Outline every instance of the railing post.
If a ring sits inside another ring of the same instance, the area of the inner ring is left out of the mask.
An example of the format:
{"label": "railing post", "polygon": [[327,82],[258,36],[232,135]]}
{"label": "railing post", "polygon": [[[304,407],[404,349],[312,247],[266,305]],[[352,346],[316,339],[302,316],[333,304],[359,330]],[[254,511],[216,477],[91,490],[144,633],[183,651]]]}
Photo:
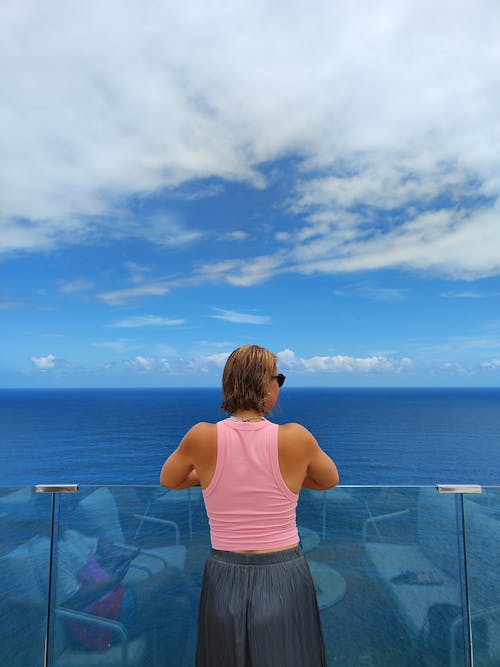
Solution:
{"label": "railing post", "polygon": [[47,615],[46,632],[44,650],[44,667],[49,667],[50,656],[52,649],[52,629],[53,599],[55,599],[55,589],[57,557],[56,540],[58,540],[59,526],[59,503],[56,504],[56,495],[63,493],[76,493],[79,488],[79,484],[69,484],[49,485],[39,484],[35,486],[35,493],[52,493],[50,536],[49,559],[48,592],[47,590]]}
{"label": "railing post", "polygon": [[[468,650],[465,654],[466,662],[467,666],[474,667],[474,662],[473,643],[469,589],[467,547],[464,507],[464,493],[471,493],[477,494],[482,492],[481,485],[438,485],[438,491],[441,493],[452,493],[457,495],[457,511],[458,533],[459,541],[458,545],[461,553],[463,577],[461,577],[461,581],[462,607],[465,611],[463,621],[463,633]],[[453,643],[451,649],[453,658],[455,654],[455,647]]]}

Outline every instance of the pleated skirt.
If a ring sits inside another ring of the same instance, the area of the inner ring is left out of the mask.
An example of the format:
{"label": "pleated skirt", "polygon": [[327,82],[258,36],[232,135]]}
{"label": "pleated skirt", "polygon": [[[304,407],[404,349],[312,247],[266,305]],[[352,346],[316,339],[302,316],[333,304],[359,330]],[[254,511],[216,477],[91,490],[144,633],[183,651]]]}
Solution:
{"label": "pleated skirt", "polygon": [[327,666],[319,612],[314,583],[302,547],[262,554],[252,554],[213,550],[206,563],[200,601],[196,661],[197,667],[318,667]]}

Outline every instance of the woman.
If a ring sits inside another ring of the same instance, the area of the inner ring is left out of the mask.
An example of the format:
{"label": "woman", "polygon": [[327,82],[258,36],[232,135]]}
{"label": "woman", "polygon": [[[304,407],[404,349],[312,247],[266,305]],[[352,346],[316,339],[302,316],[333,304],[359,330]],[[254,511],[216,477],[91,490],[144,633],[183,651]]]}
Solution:
{"label": "woman", "polygon": [[233,351],[226,362],[223,375],[223,409],[231,416],[217,424],[199,423],[192,427],[161,469],[160,483],[172,489],[181,489],[201,484],[210,525],[212,552],[206,564],[200,602],[197,653],[197,667],[258,665],[262,667],[318,667],[326,664],[319,614],[313,581],[299,542],[296,520],[296,505],[301,486],[321,491],[336,485],[339,479],[335,464],[321,449],[312,434],[299,424],[291,423],[279,426],[267,420],[266,416],[276,403],[285,377],[277,372],[277,356],[256,345],[247,345]]}

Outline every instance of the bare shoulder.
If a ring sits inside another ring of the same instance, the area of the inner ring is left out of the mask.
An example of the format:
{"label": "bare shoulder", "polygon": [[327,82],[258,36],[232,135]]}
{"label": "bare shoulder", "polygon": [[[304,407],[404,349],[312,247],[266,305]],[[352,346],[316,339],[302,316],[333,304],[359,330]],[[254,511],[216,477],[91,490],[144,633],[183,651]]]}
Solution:
{"label": "bare shoulder", "polygon": [[212,423],[204,422],[198,422],[197,424],[193,425],[186,435],[190,435],[192,437],[197,437],[205,435],[216,431],[216,424]]}
{"label": "bare shoulder", "polygon": [[288,443],[296,447],[301,446],[305,449],[317,446],[317,441],[309,430],[300,424],[291,422],[293,423],[282,424],[279,428],[279,434],[280,440],[286,447]]}
{"label": "bare shoulder", "polygon": [[286,435],[291,437],[310,438],[315,438],[310,431],[302,425],[298,423],[290,422],[279,426],[281,432]]}
{"label": "bare shoulder", "polygon": [[204,422],[199,422],[191,427],[182,440],[181,445],[186,448],[196,447],[201,444],[216,438],[216,424]]}

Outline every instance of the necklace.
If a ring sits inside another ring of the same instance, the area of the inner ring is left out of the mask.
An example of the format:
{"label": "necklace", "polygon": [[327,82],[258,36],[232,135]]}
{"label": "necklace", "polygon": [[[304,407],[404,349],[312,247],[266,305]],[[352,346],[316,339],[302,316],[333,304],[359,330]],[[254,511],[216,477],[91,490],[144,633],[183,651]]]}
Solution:
{"label": "necklace", "polygon": [[252,416],[244,418],[237,417],[231,414],[230,419],[231,419],[238,422],[247,422],[264,420],[265,418],[266,417],[260,415],[258,416]]}

